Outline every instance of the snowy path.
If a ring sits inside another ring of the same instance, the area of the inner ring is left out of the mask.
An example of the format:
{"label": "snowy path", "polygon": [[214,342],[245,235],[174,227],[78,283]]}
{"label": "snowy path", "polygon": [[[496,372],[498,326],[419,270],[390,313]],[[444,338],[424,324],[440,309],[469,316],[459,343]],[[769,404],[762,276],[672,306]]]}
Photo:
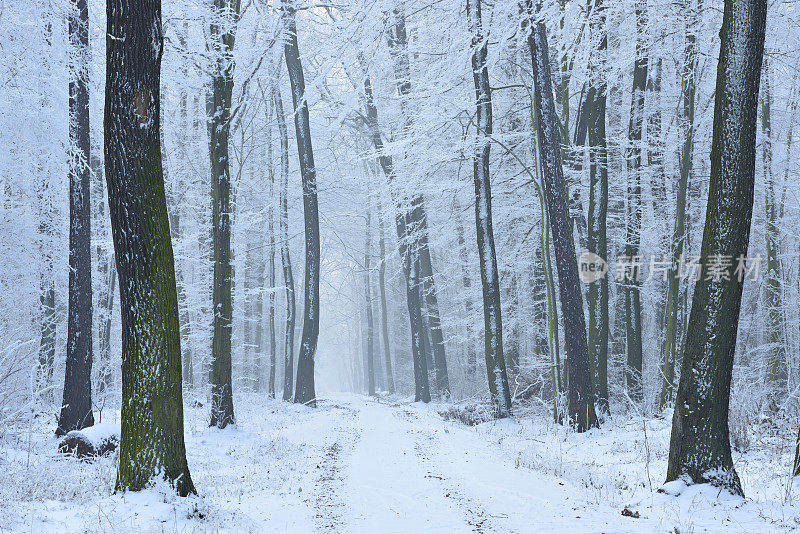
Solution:
{"label": "snowy path", "polygon": [[325,418],[333,414],[338,422],[332,437],[318,436],[326,445],[318,468],[322,471],[315,484],[315,525],[321,532],[406,533],[447,532],[541,532],[573,530],[582,524],[581,532],[624,532],[632,528],[631,521],[642,521],[621,517],[619,510],[597,511],[595,505],[589,514],[587,504],[573,497],[574,488],[554,478],[517,466],[513,459],[504,457],[496,443],[486,442],[486,435],[454,423],[445,422],[428,407],[387,404],[358,396],[340,396],[321,404]]}
{"label": "snowy path", "polygon": [[[115,459],[111,456],[89,464],[56,454],[50,426],[33,436],[30,455],[21,448],[0,451],[0,481],[13,480],[0,488],[0,532],[141,532],[368,533],[557,533],[704,532],[790,532],[800,526],[800,498],[785,499],[780,479],[756,455],[740,459],[741,472],[753,496],[750,501],[720,495],[718,489],[696,486],[677,499],[651,492],[646,468],[663,477],[669,432],[668,422],[650,420],[649,440],[642,441],[641,423],[611,425],[581,436],[535,417],[485,423],[475,428],[441,418],[435,405],[394,402],[347,394],[326,396],[315,410],[246,393],[237,397],[237,425],[223,430],[208,427],[208,407],[198,404],[186,410],[187,459],[200,497],[180,499],[165,485],[141,493],[114,495]],[[642,513],[638,519],[621,515],[625,506]]]}

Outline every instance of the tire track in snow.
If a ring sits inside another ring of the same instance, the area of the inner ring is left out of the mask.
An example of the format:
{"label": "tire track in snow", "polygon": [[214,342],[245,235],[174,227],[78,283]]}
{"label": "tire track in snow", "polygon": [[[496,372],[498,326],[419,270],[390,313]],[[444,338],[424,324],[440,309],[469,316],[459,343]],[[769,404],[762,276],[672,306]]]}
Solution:
{"label": "tire track in snow", "polygon": [[322,458],[316,467],[320,472],[315,482],[313,502],[314,506],[314,521],[318,531],[322,532],[335,533],[343,532],[342,513],[345,509],[346,505],[340,493],[344,478],[346,474],[342,472],[343,458],[352,452],[355,445],[360,438],[360,434],[354,424],[357,412],[350,407],[334,404],[330,408],[344,412],[341,420],[348,422],[337,428],[333,442],[326,447]]}
{"label": "tire track in snow", "polygon": [[[438,481],[444,496],[452,502],[465,518],[466,522],[474,532],[481,534],[496,533],[517,533],[505,526],[497,525],[496,519],[503,517],[490,515],[482,505],[459,490],[457,484],[446,477],[437,469],[427,451],[433,447],[440,447],[441,443],[428,431],[422,429],[413,431],[415,439],[414,451],[417,456],[427,471],[426,478]],[[410,422],[419,422],[412,412],[408,410],[393,412],[397,418]]]}

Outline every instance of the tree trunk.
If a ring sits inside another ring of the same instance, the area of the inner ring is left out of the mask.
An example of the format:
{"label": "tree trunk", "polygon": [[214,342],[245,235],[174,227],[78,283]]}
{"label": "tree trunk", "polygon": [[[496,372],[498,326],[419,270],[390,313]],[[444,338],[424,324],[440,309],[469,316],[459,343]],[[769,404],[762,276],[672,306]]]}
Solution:
{"label": "tree trunk", "polygon": [[[767,1],[763,0],[726,0],[721,31],[721,44],[716,85],[710,180],[706,220],[702,243],[700,265],[708,267],[714,259],[726,258],[739,263],[747,254],[754,190],[756,123],[760,74],[764,44]],[[741,273],[724,267],[720,276],[711,271],[697,281],[688,326],[672,428],[667,482],[684,476],[696,482],[708,482],[725,487],[736,494],[743,494],[731,457],[728,422],[730,389],[743,284]]]}
{"label": "tree trunk", "polygon": [[800,476],[800,430],[798,430],[798,435],[796,440],[796,444],[792,472],[794,477]]}
{"label": "tree trunk", "polygon": [[644,35],[647,25],[647,8],[645,0],[636,0],[635,12],[636,20],[636,53],[634,66],[631,111],[628,135],[629,148],[626,155],[628,172],[628,197],[625,256],[634,266],[625,281],[625,307],[627,364],[625,371],[627,391],[631,399],[639,402],[642,398],[642,326],[639,278],[640,272],[638,266],[640,250],[642,209],[641,202],[641,177],[642,161],[641,146],[648,65],[648,60]]}
{"label": "tree trunk", "polygon": [[[430,394],[427,374],[428,364],[425,347],[428,334],[427,318],[423,314],[423,307],[427,305],[427,294],[437,295],[434,278],[425,277],[422,273],[424,260],[421,258],[429,253],[427,236],[424,231],[427,219],[424,200],[422,194],[414,194],[410,200],[403,227],[406,238],[409,242],[406,248],[410,256],[406,265],[408,280],[413,281],[413,289],[418,295],[408,297],[416,304],[419,317],[415,322],[418,332],[413,333],[422,361],[415,373],[419,372],[421,381],[423,368],[425,372],[424,383],[417,383],[418,395],[423,402],[428,402]],[[409,108],[411,85],[411,75],[408,48],[408,40],[405,17],[401,9],[395,9],[392,13],[391,24],[387,33],[387,41],[394,64],[394,74],[403,120],[404,135],[409,135],[412,123]],[[442,369],[446,376],[446,364],[444,360],[444,348],[441,344],[440,363],[436,370]],[[425,295],[419,294],[425,289],[422,285],[426,280],[429,285]],[[441,393],[443,385],[449,387],[443,380],[439,385]]]}
{"label": "tree trunk", "polygon": [[435,369],[437,388],[440,397],[444,399],[448,398],[450,394],[449,378],[445,353],[444,339],[442,331],[437,293],[433,271],[428,235],[427,215],[424,208],[424,204],[421,200],[421,220],[418,221],[420,234],[419,239],[419,248],[422,290],[424,294],[428,327],[431,341],[430,345],[433,357],[433,362]]}
{"label": "tree trunk", "polygon": [[380,261],[379,276],[379,288],[381,303],[381,327],[387,387],[389,394],[395,394],[395,389],[391,358],[389,333],[385,277],[386,265],[386,252],[384,228],[381,205],[379,201],[378,208],[379,238]]}
{"label": "tree trunk", "polygon": [[110,0],[107,7],[108,17],[105,116],[105,164],[112,228],[119,281],[122,317],[122,422],[117,489],[137,491],[150,486],[154,477],[164,477],[182,495],[195,493],[185,456],[181,378],[181,357],[177,292],[162,167],[160,140],[160,68],[163,43],[160,0]]}
{"label": "tree trunk", "polygon": [[[682,82],[684,132],[684,140],[680,160],[680,173],[678,185],[675,223],[671,247],[671,266],[668,274],[665,310],[665,336],[662,352],[662,384],[658,408],[663,409],[673,398],[675,387],[675,368],[678,357],[679,345],[678,331],[680,300],[680,276],[679,267],[686,249],[686,219],[687,193],[692,170],[696,82],[696,42],[697,14],[690,14],[687,7],[686,12],[687,21]],[[697,2],[697,12],[701,9],[701,3]]]}
{"label": "tree trunk", "polygon": [[473,304],[470,296],[471,286],[471,279],[469,275],[468,262],[468,251],[466,245],[465,234],[465,230],[460,216],[461,212],[461,207],[457,196],[453,197],[453,210],[456,221],[456,228],[459,250],[462,274],[462,283],[465,295],[464,306],[465,305],[467,358],[467,378],[471,380],[475,378],[477,374],[477,351],[473,342],[473,324],[472,320],[473,314]]}
{"label": "tree trunk", "polygon": [[570,421],[581,432],[598,425],[595,409],[588,355],[586,330],[574,243],[571,236],[560,150],[560,136],[553,95],[545,23],[536,20],[531,0],[526,0],[531,26],[528,40],[531,53],[533,78],[535,86],[534,97],[542,156],[543,180],[550,224],[556,258],[561,306],[565,330],[565,343],[569,376],[568,397],[569,402],[568,413]]}
{"label": "tree trunk", "polygon": [[765,230],[767,259],[766,301],[767,315],[767,337],[769,349],[768,369],[769,399],[769,409],[776,412],[781,402],[784,386],[782,379],[782,367],[784,355],[782,328],[781,281],[781,271],[779,259],[779,217],[772,166],[771,95],[768,61],[765,57],[763,64],[763,81],[761,103],[762,153],[765,182],[765,194],[766,226]]}
{"label": "tree trunk", "polygon": [[[415,401],[430,402],[430,392],[427,363],[422,347],[422,318],[419,285],[417,249],[414,236],[409,234],[408,228],[412,207],[406,208],[401,199],[393,198],[396,205],[395,222],[399,252],[405,277],[407,302],[412,342],[412,355],[415,385]],[[378,155],[378,161],[389,183],[390,191],[395,177],[392,156],[385,154],[378,121],[377,109],[375,105],[369,76],[364,77],[364,90],[366,113],[373,143]]]}
{"label": "tree trunk", "polygon": [[368,389],[368,394],[373,397],[376,393],[375,376],[374,341],[374,319],[372,303],[371,284],[371,274],[370,270],[371,266],[371,211],[368,205],[366,220],[366,226],[364,272],[365,296],[366,326],[366,354]]}
{"label": "tree trunk", "polygon": [[[179,317],[180,323],[183,369],[183,379],[186,385],[191,388],[194,387],[192,354],[190,348],[190,332],[191,327],[185,287],[185,282],[182,269],[178,267],[176,261],[176,278],[179,306]],[[181,234],[180,217],[176,210],[176,214],[173,217],[174,226],[173,231],[176,242]]]}
{"label": "tree trunk", "polygon": [[[49,252],[42,251],[44,267],[40,277],[40,294],[41,318],[39,358],[39,377],[40,387],[44,388],[50,385],[53,375],[55,352],[56,319],[55,292],[52,259]],[[49,226],[40,225],[40,229],[44,227],[48,229],[43,232],[44,236],[48,236]],[[48,398],[52,400],[52,395],[48,394]]]}
{"label": "tree trunk", "polygon": [[314,359],[316,351],[319,331],[319,292],[320,244],[316,176],[310,128],[308,106],[305,97],[305,84],[298,44],[294,0],[283,0],[282,4],[285,10],[286,24],[285,58],[291,84],[295,116],[296,135],[303,187],[305,227],[306,266],[304,272],[304,317],[298,364],[295,402],[316,407],[316,397],[314,385]]}
{"label": "tree trunk", "polygon": [[472,68],[476,101],[477,137],[473,157],[475,196],[475,208],[477,239],[483,294],[485,338],[485,355],[488,384],[497,417],[502,418],[511,416],[511,399],[503,348],[500,290],[492,222],[491,199],[491,184],[489,168],[492,128],[492,106],[489,76],[486,60],[488,43],[482,29],[481,0],[467,0],[467,10],[472,38]]}
{"label": "tree trunk", "polygon": [[234,66],[233,51],[235,40],[235,20],[238,16],[239,0],[214,0],[214,7],[220,17],[233,16],[232,24],[222,27],[216,22],[211,24],[212,46],[218,55],[216,67],[212,79],[212,100],[210,122],[210,147],[212,178],[212,221],[214,272],[213,293],[212,387],[211,426],[222,428],[235,422],[233,402],[231,346],[232,336],[232,287],[233,281],[231,235],[231,184],[229,158],[229,144]]}
{"label": "tree trunk", "polygon": [[273,88],[273,94],[279,131],[281,152],[281,171],[279,228],[281,245],[280,250],[285,290],[286,312],[284,347],[284,371],[283,400],[288,401],[292,399],[293,393],[293,363],[296,312],[294,279],[293,275],[289,244],[288,219],[288,182],[289,172],[288,135],[283,106],[279,87],[276,83]]}
{"label": "tree trunk", "polygon": [[102,304],[103,311],[102,316],[101,327],[99,335],[99,353],[103,368],[100,384],[100,394],[109,391],[112,389],[114,372],[111,366],[111,332],[116,284],[117,277],[115,259],[112,253],[110,258],[105,260],[108,264],[105,269],[106,283],[106,290]]}
{"label": "tree trunk", "polygon": [[[276,397],[275,385],[277,361],[276,320],[276,238],[274,222],[275,217],[274,200],[275,178],[273,163],[273,155],[272,134],[270,129],[267,135],[267,148],[269,188],[268,228],[269,250],[269,260],[268,264],[269,274],[269,300],[268,309],[269,348],[270,352],[269,361],[268,394],[271,399]],[[284,121],[282,115],[279,121]],[[283,111],[281,106],[281,116]],[[277,115],[277,106],[275,106]],[[283,128],[285,129],[285,122]]]}
{"label": "tree trunk", "polygon": [[[595,0],[590,26],[593,42],[597,42],[597,55],[591,67],[586,103],[588,118],[587,134],[590,153],[590,175],[588,225],[588,251],[608,262],[607,222],[608,204],[608,178],[606,132],[606,107],[607,93],[605,56],[607,47],[606,10],[602,0]],[[609,305],[609,277],[605,275],[588,285],[587,304],[589,317],[588,332],[589,357],[591,362],[597,408],[604,414],[610,413],[609,404],[608,381]]]}
{"label": "tree trunk", "polygon": [[69,113],[71,155],[69,161],[70,204],[69,272],[68,327],[66,349],[66,364],[63,397],[56,435],[61,436],[72,430],[78,430],[93,425],[91,380],[93,331],[92,324],[92,271],[91,262],[90,141],[88,77],[89,48],[88,31],[88,9],[87,0],[73,0],[69,18],[69,38],[74,60],[73,68],[75,79],[70,82]]}

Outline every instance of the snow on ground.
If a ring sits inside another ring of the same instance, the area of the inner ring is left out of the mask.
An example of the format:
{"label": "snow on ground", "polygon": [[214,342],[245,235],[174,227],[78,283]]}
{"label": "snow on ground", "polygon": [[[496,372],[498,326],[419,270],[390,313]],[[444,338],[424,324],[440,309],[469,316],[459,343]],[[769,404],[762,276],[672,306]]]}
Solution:
{"label": "snow on ground", "polygon": [[[0,532],[199,532],[480,533],[777,532],[789,532],[800,528],[800,489],[792,488],[787,475],[788,454],[768,454],[764,448],[737,457],[737,467],[749,499],[741,500],[709,486],[688,487],[677,497],[656,493],[665,472],[669,433],[668,421],[619,418],[581,436],[538,416],[471,426],[443,420],[438,411],[445,407],[343,394],[326,397],[316,410],[246,394],[237,396],[237,426],[222,430],[207,427],[207,406],[187,409],[186,438],[190,469],[200,497],[179,499],[163,483],[146,492],[114,495],[115,457],[104,457],[90,463],[56,454],[56,441],[46,423],[34,421],[26,430],[0,437]],[[640,518],[622,516],[625,507]]]}

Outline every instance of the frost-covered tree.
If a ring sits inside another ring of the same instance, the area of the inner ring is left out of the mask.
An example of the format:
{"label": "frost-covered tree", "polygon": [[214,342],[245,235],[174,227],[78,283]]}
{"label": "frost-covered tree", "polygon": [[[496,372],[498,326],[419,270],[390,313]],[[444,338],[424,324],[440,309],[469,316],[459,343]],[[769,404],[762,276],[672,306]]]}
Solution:
{"label": "frost-covered tree", "polygon": [[557,267],[561,308],[564,324],[569,383],[568,394],[568,416],[571,423],[581,432],[598,425],[594,403],[581,290],[579,284],[575,246],[570,228],[560,146],[560,135],[553,96],[547,38],[544,22],[539,20],[540,4],[534,9],[532,0],[527,0],[526,9],[531,18],[528,39],[531,57],[534,86],[534,100],[538,125],[538,135],[541,145],[543,180]]}
{"label": "frost-covered tree", "polygon": [[486,60],[488,45],[488,36],[484,34],[482,24],[481,0],[467,0],[467,10],[469,25],[472,35],[472,65],[476,104],[475,124],[477,135],[473,158],[473,172],[474,176],[476,231],[483,291],[485,346],[485,356],[489,390],[498,417],[508,417],[511,413],[511,399],[503,347],[503,335],[499,279],[492,222],[490,164],[490,155],[492,128],[492,106],[490,80]]}

